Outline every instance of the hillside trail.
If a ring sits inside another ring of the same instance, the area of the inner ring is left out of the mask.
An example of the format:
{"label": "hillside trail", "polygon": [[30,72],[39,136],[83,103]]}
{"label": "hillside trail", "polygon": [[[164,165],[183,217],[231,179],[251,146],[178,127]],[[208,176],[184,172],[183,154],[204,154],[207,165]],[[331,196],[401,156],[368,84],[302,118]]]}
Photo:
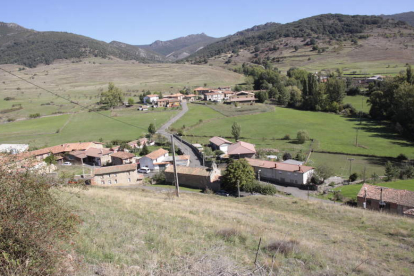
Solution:
{"label": "hillside trail", "polygon": [[[162,135],[168,139],[169,142],[171,139],[172,134],[171,134],[167,131],[170,126],[181,118],[188,110],[187,102],[186,101],[182,101],[181,106],[182,106],[182,110],[176,115],[159,128],[156,133],[158,133]],[[174,137],[174,140],[175,146],[179,148],[185,155],[189,155],[190,157],[190,167],[201,167],[202,165],[202,160],[199,160],[199,159],[194,153],[190,147],[183,143],[178,139]]]}

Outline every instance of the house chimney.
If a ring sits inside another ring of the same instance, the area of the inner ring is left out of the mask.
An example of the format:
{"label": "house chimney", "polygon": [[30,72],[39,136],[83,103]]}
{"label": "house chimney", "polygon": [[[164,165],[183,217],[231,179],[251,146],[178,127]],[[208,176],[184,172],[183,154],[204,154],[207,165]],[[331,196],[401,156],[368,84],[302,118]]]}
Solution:
{"label": "house chimney", "polygon": [[101,148],[100,150],[100,154],[103,154],[103,150]]}
{"label": "house chimney", "polygon": [[277,163],[275,163],[275,168],[277,168]]}

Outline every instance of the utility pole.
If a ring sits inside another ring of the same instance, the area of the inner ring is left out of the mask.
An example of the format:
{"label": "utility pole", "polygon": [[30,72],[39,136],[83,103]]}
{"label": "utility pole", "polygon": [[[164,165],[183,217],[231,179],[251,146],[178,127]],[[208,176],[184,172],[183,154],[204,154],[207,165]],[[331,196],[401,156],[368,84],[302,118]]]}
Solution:
{"label": "utility pole", "polygon": [[240,182],[241,181],[237,180],[237,197],[240,198]]}
{"label": "utility pole", "polygon": [[356,133],[356,147],[358,147],[358,136],[359,128],[357,128]]}
{"label": "utility pole", "polygon": [[349,174],[350,176],[352,172],[352,161],[356,159],[353,158],[347,158],[349,159],[346,159],[350,161],[350,165]]}
{"label": "utility pole", "polygon": [[366,180],[366,166],[364,166],[363,177],[363,181],[365,184]]}
{"label": "utility pole", "polygon": [[176,189],[176,196],[179,197],[179,185],[177,171],[176,166],[175,149],[174,142],[174,138],[172,134],[171,136],[172,152],[173,156],[173,160],[174,176],[174,181]]}

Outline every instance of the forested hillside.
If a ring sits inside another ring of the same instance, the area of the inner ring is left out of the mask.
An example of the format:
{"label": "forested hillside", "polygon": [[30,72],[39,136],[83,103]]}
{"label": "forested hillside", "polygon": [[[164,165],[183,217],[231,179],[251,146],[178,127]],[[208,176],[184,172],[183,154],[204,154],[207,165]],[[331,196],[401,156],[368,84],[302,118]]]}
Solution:
{"label": "forested hillside", "polygon": [[153,53],[149,53],[145,50],[135,51],[131,51],[130,49],[111,45],[105,42],[96,40],[88,37],[64,32],[40,32],[29,30],[15,24],[0,23],[0,48],[1,52],[0,59],[0,64],[18,64],[33,68],[40,64],[49,64],[57,59],[67,59],[88,57],[92,56],[106,58],[111,56],[126,60],[135,60],[141,62],[152,62],[162,60],[162,57]]}
{"label": "forested hillside", "polygon": [[410,11],[412,12],[407,12],[403,13],[388,15],[379,15],[382,17],[388,19],[392,19],[397,20],[404,21],[411,25],[412,26],[414,26],[414,12]]}

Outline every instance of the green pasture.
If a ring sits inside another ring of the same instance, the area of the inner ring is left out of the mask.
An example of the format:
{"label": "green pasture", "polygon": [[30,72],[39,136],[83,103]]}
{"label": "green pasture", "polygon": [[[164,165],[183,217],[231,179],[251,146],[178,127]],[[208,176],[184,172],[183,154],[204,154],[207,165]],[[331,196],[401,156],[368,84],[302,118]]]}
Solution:
{"label": "green pasture", "polygon": [[0,126],[0,143],[28,143],[32,146],[40,147],[56,145],[62,143],[86,141],[97,141],[101,138],[105,141],[109,141],[115,139],[131,140],[136,139],[146,133],[150,123],[155,123],[159,127],[176,114],[176,110],[171,111],[163,111],[145,112],[136,111],[123,116],[119,114],[111,114],[110,110],[101,113],[112,118],[109,118],[93,112],[86,112],[69,115],[64,115],[34,119],[4,124]]}
{"label": "green pasture", "polygon": [[343,101],[344,104],[350,104],[358,111],[362,111],[368,113],[370,109],[370,105],[368,105],[367,101],[369,97],[364,96],[360,95],[355,95],[357,96],[346,96]]}
{"label": "green pasture", "polygon": [[[235,122],[241,125],[241,139],[253,143],[259,148],[276,148],[282,151],[301,150],[308,151],[310,143],[298,144],[293,140],[281,140],[286,134],[294,139],[299,130],[307,130],[314,142],[312,146],[314,150],[340,153],[372,155],[383,157],[395,157],[402,153],[414,158],[414,145],[396,134],[386,125],[373,120],[363,119],[361,125],[358,119],[320,112],[304,111],[286,108],[276,108],[275,112],[270,112],[259,114],[220,118],[204,122],[186,131],[186,135],[203,136],[207,137],[193,137],[200,142],[208,141],[208,137],[217,136],[231,137],[231,125]],[[184,117],[177,122],[179,126],[192,124]],[[203,118],[201,113],[197,119],[195,114],[191,120],[196,121]],[[358,147],[355,145],[358,128]]]}

